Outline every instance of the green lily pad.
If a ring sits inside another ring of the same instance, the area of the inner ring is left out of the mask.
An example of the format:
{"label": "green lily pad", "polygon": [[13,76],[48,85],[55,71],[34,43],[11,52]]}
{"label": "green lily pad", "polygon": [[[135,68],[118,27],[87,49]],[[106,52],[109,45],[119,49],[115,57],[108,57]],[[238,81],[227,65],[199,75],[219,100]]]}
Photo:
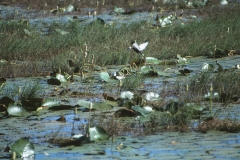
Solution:
{"label": "green lily pad", "polygon": [[9,104],[9,105],[7,109],[8,114],[14,116],[23,116],[26,112],[26,110],[21,106],[17,104],[13,103]]}
{"label": "green lily pad", "polygon": [[97,102],[93,104],[92,108],[100,111],[101,109],[101,111],[104,110],[109,110],[113,108],[112,106],[105,101],[106,102]]}
{"label": "green lily pad", "polygon": [[159,76],[167,77],[171,77],[171,74],[160,71],[157,72]]}
{"label": "green lily pad", "polygon": [[11,152],[15,152],[17,156],[21,156],[23,158],[33,158],[34,156],[34,145],[30,142],[28,138],[22,138],[18,140],[11,146]]}
{"label": "green lily pad", "polygon": [[58,106],[59,105],[59,101],[57,101],[53,99],[45,99],[45,100],[42,105],[42,106],[49,107]]}
{"label": "green lily pad", "polygon": [[140,69],[143,74],[147,74],[151,72],[152,71],[154,70],[149,66],[142,66],[141,69]]}
{"label": "green lily pad", "polygon": [[145,117],[146,115],[147,114],[153,111],[151,109],[151,111],[146,108],[139,106],[132,106],[132,110],[133,110],[139,113],[143,116]]}
{"label": "green lily pad", "polygon": [[123,99],[131,99],[135,96],[134,95],[132,92],[128,91],[124,91],[123,93],[122,91],[120,97]]}
{"label": "green lily pad", "polygon": [[148,63],[153,64],[159,64],[161,61],[153,57],[146,57],[146,63],[147,63],[150,64]]}
{"label": "green lily pad", "polygon": [[135,118],[136,120],[141,122],[142,123],[147,122],[151,120],[151,114],[148,114],[144,116],[138,116]]}
{"label": "green lily pad", "polygon": [[101,72],[100,74],[100,78],[106,82],[110,82],[111,80],[111,78],[107,72]]}
{"label": "green lily pad", "polygon": [[77,104],[82,107],[89,108],[91,103],[92,103],[92,102],[81,99],[81,100],[78,101]]}
{"label": "green lily pad", "polygon": [[90,128],[89,127],[90,140],[93,141],[97,141],[108,140],[109,138],[109,136],[106,131],[102,128],[97,126],[94,127]]}
{"label": "green lily pad", "polygon": [[66,77],[60,74],[57,74],[56,77],[61,83],[67,82],[67,79],[65,78]]}
{"label": "green lily pad", "polygon": [[119,7],[115,7],[114,10],[114,12],[118,13],[116,14],[121,14],[125,12],[125,10],[124,9]]}

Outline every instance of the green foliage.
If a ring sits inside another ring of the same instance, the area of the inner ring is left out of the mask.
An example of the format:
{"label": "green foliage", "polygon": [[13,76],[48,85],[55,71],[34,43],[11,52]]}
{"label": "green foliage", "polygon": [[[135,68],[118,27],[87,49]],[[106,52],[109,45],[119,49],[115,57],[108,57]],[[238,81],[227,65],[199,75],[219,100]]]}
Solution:
{"label": "green foliage", "polygon": [[[220,49],[237,49],[240,47],[239,43],[240,37],[240,30],[238,29],[240,25],[238,9],[225,10],[223,9],[221,14],[204,19],[182,25],[176,25],[164,28],[155,28],[144,21],[127,25],[123,25],[117,28],[117,24],[109,25],[105,25],[100,22],[96,22],[88,25],[79,25],[79,22],[69,22],[66,24],[53,23],[49,28],[48,36],[37,34],[37,30],[28,26],[25,22],[17,21],[2,21],[0,29],[0,38],[5,40],[1,44],[0,52],[2,59],[11,60],[15,59],[26,60],[38,60],[51,62],[57,56],[62,54],[66,56],[62,59],[67,61],[67,54],[70,50],[74,52],[78,55],[83,55],[85,51],[85,48],[83,44],[87,44],[89,50],[88,55],[94,54],[96,63],[98,65],[117,65],[129,63],[130,57],[132,53],[128,48],[130,44],[130,41],[135,40],[139,41],[150,40],[149,47],[144,52],[145,55],[161,59],[167,59],[175,57],[177,53],[183,56],[189,55],[194,56],[207,54],[213,50],[213,46],[215,45]],[[70,33],[65,35],[61,35],[56,32],[55,29],[63,30]],[[32,34],[35,36],[29,36],[24,32],[24,28],[36,34]],[[79,56],[78,61],[83,61],[82,56]],[[229,27],[229,33],[227,31]]]}
{"label": "green foliage", "polygon": [[180,108],[179,108],[178,112],[175,113],[170,110],[169,112],[157,112],[151,116],[150,121],[151,124],[153,128],[161,128],[160,126],[178,125],[179,126],[188,126],[190,123],[193,117],[193,108],[186,105]]}
{"label": "green foliage", "polygon": [[121,88],[123,90],[133,91],[138,88],[144,83],[145,77],[144,75],[140,74],[133,74],[135,75],[131,75],[124,79]]}
{"label": "green foliage", "polygon": [[19,98],[29,99],[30,98],[39,98],[40,93],[42,90],[42,88],[39,82],[40,81],[35,81],[31,83],[29,83],[24,87],[23,87],[21,92],[21,88],[19,92],[20,93],[20,97]]}
{"label": "green foliage", "polygon": [[210,84],[212,84],[213,88],[213,92],[217,92],[220,96],[220,101],[225,102],[223,103],[230,102],[234,95],[235,96],[239,96],[240,94],[240,89],[239,91],[240,85],[240,84],[238,72],[232,71],[227,71],[229,72],[209,73],[204,73],[198,74],[192,77],[190,80],[189,90],[192,95],[202,95],[202,96],[208,93],[210,89]]}

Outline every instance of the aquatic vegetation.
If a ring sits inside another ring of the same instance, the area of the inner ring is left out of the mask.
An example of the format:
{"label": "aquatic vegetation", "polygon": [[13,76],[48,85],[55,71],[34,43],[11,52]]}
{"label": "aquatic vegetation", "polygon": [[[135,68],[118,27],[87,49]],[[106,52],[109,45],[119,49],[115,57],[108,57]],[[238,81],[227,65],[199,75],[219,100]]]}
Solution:
{"label": "aquatic vegetation", "polygon": [[[75,16],[66,18],[64,22],[53,21],[45,22],[26,20],[15,12],[13,21],[11,15],[0,22],[0,38],[4,40],[0,49],[1,56],[0,71],[3,81],[0,87],[1,98],[0,103],[0,117],[3,124],[1,133],[7,140],[1,143],[5,144],[18,136],[31,138],[36,145],[46,143],[49,150],[57,152],[64,147],[64,153],[71,152],[77,147],[77,153],[101,155],[111,153],[111,160],[115,154],[125,155],[126,151],[134,150],[135,157],[140,158],[144,148],[137,150],[135,144],[147,144],[148,135],[158,134],[164,147],[184,146],[184,154],[177,154],[173,156],[185,155],[188,144],[182,145],[191,136],[176,139],[176,136],[162,137],[162,131],[178,131],[199,134],[213,129],[230,132],[239,132],[238,117],[239,89],[238,66],[229,66],[225,61],[238,64],[236,56],[239,52],[239,20],[239,13],[238,6],[225,6],[220,10],[215,7],[200,9],[199,17],[180,12],[177,7],[185,8],[192,4],[178,3],[173,15],[161,9],[171,9],[171,5],[160,5],[163,1],[133,1],[126,3],[122,1],[73,1],[60,1],[56,2],[44,0],[45,4],[35,5],[32,0],[26,0],[28,7],[41,7],[47,10],[49,15],[60,18],[68,12],[86,13],[85,19]],[[147,9],[149,18],[128,24],[111,23],[99,15],[105,4],[113,10],[115,6],[122,9],[117,11],[125,16],[111,14],[106,17],[124,18],[142,8],[141,11]],[[148,46],[144,52],[146,56],[136,60],[128,49],[129,42],[133,39],[148,39],[149,42],[139,45],[132,43],[138,53]],[[4,79],[22,76],[32,76],[34,75],[41,76],[39,81],[25,81],[18,86],[14,79]],[[155,9],[161,13],[161,25],[167,27],[161,27],[152,23],[155,12],[148,11]],[[28,139],[23,139],[24,144],[34,154]],[[79,4],[88,5],[93,8],[86,12],[85,8],[78,8]],[[47,160],[48,150],[40,148],[40,152]],[[141,136],[137,141],[128,139],[135,136]],[[210,155],[211,150],[206,150],[201,156],[205,154]],[[196,2],[192,7],[201,7]],[[143,155],[156,155],[152,152]],[[151,143],[156,143],[155,139],[151,139]],[[156,8],[156,4],[163,8]],[[221,59],[215,60],[221,57],[227,57]],[[23,154],[17,151],[19,156]],[[211,156],[216,157],[214,152]],[[146,147],[153,145],[142,145]],[[85,147],[91,149],[86,151]],[[13,135],[8,134],[13,131]],[[135,151],[140,151],[137,155]],[[195,138],[194,143],[196,148]]]}

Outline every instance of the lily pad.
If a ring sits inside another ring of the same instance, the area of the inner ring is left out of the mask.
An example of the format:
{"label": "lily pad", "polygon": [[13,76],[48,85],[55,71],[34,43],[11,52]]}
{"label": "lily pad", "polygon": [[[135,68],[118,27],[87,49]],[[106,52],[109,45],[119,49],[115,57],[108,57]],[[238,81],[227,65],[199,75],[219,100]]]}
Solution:
{"label": "lily pad", "polygon": [[66,77],[60,74],[57,74],[56,77],[61,83],[67,82],[67,79],[65,78]]}
{"label": "lily pad", "polygon": [[132,92],[128,91],[124,91],[123,93],[122,91],[120,97],[124,99],[132,99],[134,95]]}
{"label": "lily pad", "polygon": [[108,140],[109,138],[109,136],[106,131],[102,128],[97,126],[94,127],[90,128],[89,127],[90,140],[93,141],[97,141]]}
{"label": "lily pad", "polygon": [[171,77],[171,74],[160,71],[157,72],[159,76],[167,77]]}
{"label": "lily pad", "polygon": [[57,106],[61,103],[60,102],[53,99],[45,99],[45,100],[42,105],[42,106],[49,107]]}
{"label": "lily pad", "polygon": [[145,96],[145,99],[149,101],[154,101],[159,99],[159,94],[152,92],[147,92]]}
{"label": "lily pad", "polygon": [[148,108],[150,107],[146,108],[139,106],[132,106],[132,110],[133,110],[139,113],[143,116],[145,117],[146,115],[147,114],[153,111]]}
{"label": "lily pad", "polygon": [[17,104],[13,103],[9,104],[9,105],[7,109],[8,114],[14,116],[23,116],[26,112],[26,110],[21,106]]}
{"label": "lily pad", "polygon": [[124,9],[119,7],[115,7],[114,9],[114,13],[115,12],[118,14],[122,14],[126,11]]}
{"label": "lily pad", "polygon": [[89,108],[92,102],[81,99],[81,100],[78,101],[77,104],[82,107]]}
{"label": "lily pad", "polygon": [[106,82],[110,82],[111,80],[111,78],[107,72],[101,72],[100,75],[101,79],[102,79]]}
{"label": "lily pad", "polygon": [[140,67],[142,68],[140,69],[143,74],[147,74],[151,72],[152,71],[154,70],[150,67],[152,66],[142,66],[144,67]]}
{"label": "lily pad", "polygon": [[33,158],[34,156],[34,145],[30,142],[28,138],[22,138],[18,140],[11,146],[11,151],[16,153],[17,156],[21,156],[23,158]]}
{"label": "lily pad", "polygon": [[106,102],[97,102],[93,104],[92,108],[100,111],[101,109],[101,111],[104,110],[109,110],[113,108],[110,104],[107,103],[109,102],[104,101]]}
{"label": "lily pad", "polygon": [[148,63],[153,64],[159,64],[161,61],[156,58],[152,57],[146,57],[146,63],[150,64]]}

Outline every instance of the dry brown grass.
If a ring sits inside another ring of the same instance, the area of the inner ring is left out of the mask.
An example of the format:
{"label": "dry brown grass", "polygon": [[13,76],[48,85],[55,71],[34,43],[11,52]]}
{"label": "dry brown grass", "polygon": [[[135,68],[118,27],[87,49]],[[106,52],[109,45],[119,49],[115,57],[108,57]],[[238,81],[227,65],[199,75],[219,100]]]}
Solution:
{"label": "dry brown grass", "polygon": [[208,131],[209,130],[216,130],[230,132],[239,132],[240,130],[240,123],[238,122],[226,119],[222,120],[213,118],[211,120],[203,122],[202,124],[198,125],[197,130],[197,131],[204,132]]}

